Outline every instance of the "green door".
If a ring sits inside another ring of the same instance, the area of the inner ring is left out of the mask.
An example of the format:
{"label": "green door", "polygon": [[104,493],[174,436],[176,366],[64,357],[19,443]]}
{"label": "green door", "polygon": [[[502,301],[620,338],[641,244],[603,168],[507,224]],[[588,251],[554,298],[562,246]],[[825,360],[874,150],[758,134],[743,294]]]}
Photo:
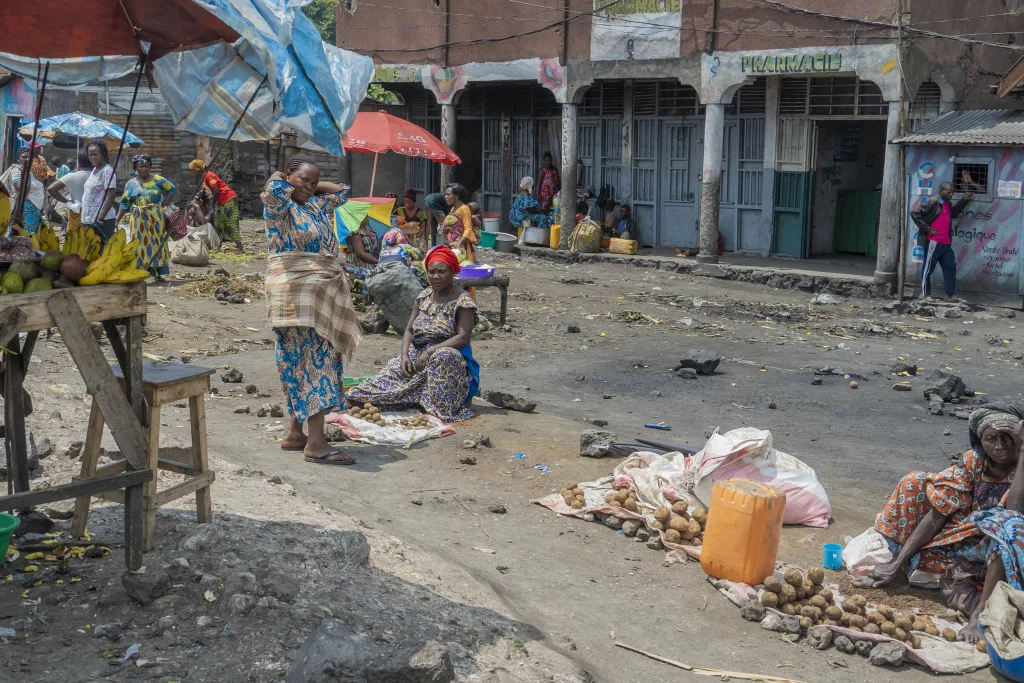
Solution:
{"label": "green door", "polygon": [[773,254],[801,258],[808,258],[810,254],[810,225],[813,176],[813,172],[778,171],[775,176],[775,193],[773,211]]}
{"label": "green door", "polygon": [[877,256],[877,233],[879,220],[878,215],[881,191],[864,191],[844,190],[839,192],[835,215],[834,248],[836,252],[872,256]]}

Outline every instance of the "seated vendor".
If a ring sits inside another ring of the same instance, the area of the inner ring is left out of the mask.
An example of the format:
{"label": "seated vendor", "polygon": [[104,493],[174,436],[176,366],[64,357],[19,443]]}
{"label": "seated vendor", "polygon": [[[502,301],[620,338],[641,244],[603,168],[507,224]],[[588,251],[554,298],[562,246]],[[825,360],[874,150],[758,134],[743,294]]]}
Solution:
{"label": "seated vendor", "polygon": [[548,229],[552,224],[552,214],[548,214],[543,211],[540,203],[532,194],[534,180],[527,176],[520,181],[520,192],[513,201],[510,213],[510,223],[513,228],[519,228],[524,227],[528,224],[533,227]]}
{"label": "seated vendor", "polygon": [[447,423],[469,419],[474,416],[468,405],[479,388],[479,365],[473,357],[470,343],[472,331],[478,320],[476,304],[467,292],[457,285],[454,280],[460,269],[457,257],[447,246],[441,245],[428,252],[425,261],[429,286],[417,298],[404,334],[401,355],[391,360],[379,374],[348,391],[345,399],[359,404],[368,402],[382,409],[393,409],[418,407]]}
{"label": "seated vendor", "polygon": [[874,529],[884,536],[894,557],[891,562],[875,566],[868,575],[854,579],[858,588],[906,587],[914,571],[943,575],[939,587],[949,607],[969,616],[969,623],[959,632],[959,639],[971,642],[979,641],[978,617],[997,582],[1005,581],[1018,591],[1024,589],[1024,553],[1019,545],[1024,539],[1024,412],[1024,406],[1007,403],[989,403],[973,412],[968,425],[971,449],[962,454],[960,462],[939,473],[911,472],[901,480],[877,519]]}
{"label": "seated vendor", "polygon": [[619,211],[619,216],[616,227],[617,237],[621,239],[637,239],[637,233],[636,224],[631,214],[631,207],[627,204],[622,204]]}
{"label": "seated vendor", "polygon": [[418,207],[416,201],[417,191],[411,188],[405,192],[402,205],[395,208],[393,214],[397,219],[397,224],[406,234],[414,244],[419,245],[425,233],[427,217],[426,212]]}
{"label": "seated vendor", "polygon": [[380,238],[370,225],[368,218],[364,218],[357,230],[349,233],[346,239],[348,250],[347,260],[349,264],[355,267],[368,270],[377,264],[380,251]]}
{"label": "seated vendor", "polygon": [[602,208],[604,212],[602,224],[602,232],[607,237],[612,237],[617,236],[618,214],[615,210],[617,205],[615,199],[609,199]]}

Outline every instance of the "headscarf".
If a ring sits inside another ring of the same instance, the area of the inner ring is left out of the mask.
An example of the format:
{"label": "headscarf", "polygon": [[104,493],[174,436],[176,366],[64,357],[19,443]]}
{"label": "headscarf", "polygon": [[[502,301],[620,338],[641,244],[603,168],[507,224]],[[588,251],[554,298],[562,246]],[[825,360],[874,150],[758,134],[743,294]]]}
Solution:
{"label": "headscarf", "polygon": [[425,196],[425,204],[432,210],[437,212],[446,213],[447,211],[447,204],[443,194],[439,193],[433,193]]}
{"label": "headscarf", "polygon": [[152,164],[152,157],[147,154],[138,154],[133,156],[132,161],[132,167],[135,168],[142,163]]}
{"label": "headscarf", "polygon": [[446,245],[440,245],[431,249],[426,256],[424,265],[427,269],[434,262],[441,262],[448,266],[456,276],[460,272],[461,268],[458,258],[454,252]]}
{"label": "headscarf", "polygon": [[415,189],[409,187],[405,193],[403,199],[410,199],[415,202],[417,198],[417,193]]}
{"label": "headscarf", "polygon": [[196,171],[203,171],[207,168],[205,162],[199,159],[195,159],[189,163],[189,170]]}
{"label": "headscarf", "polygon": [[985,457],[985,451],[981,442],[982,434],[986,428],[1002,425],[1012,425],[1024,419],[1024,406],[1007,402],[991,402],[973,411],[969,419],[969,443],[979,457]]}
{"label": "headscarf", "polygon": [[521,190],[526,190],[532,192],[534,185],[534,181],[532,177],[527,176],[522,179],[519,185]]}
{"label": "headscarf", "polygon": [[384,233],[382,240],[384,245],[389,246],[393,246],[401,244],[408,244],[408,239],[402,230],[398,228],[393,228]]}

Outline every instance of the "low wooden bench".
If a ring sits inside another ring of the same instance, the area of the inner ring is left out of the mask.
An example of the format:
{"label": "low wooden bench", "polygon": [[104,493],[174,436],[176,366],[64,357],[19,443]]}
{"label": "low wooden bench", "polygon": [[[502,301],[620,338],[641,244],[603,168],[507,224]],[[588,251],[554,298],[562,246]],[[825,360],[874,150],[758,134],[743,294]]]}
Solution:
{"label": "low wooden bench", "polygon": [[506,321],[507,310],[508,290],[510,279],[508,276],[493,276],[481,278],[456,278],[456,283],[463,288],[468,288],[472,287],[479,288],[494,287],[499,289],[500,295],[500,317],[499,324],[503,325]]}

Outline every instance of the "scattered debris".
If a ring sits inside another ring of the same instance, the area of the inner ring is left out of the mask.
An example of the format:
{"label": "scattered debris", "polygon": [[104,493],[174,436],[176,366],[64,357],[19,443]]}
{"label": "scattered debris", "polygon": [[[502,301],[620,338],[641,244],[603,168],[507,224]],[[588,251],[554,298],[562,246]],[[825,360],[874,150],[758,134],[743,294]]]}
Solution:
{"label": "scattered debris", "polygon": [[285,415],[283,408],[281,404],[274,404],[270,409],[269,413],[270,417],[277,418],[283,418]]}
{"label": "scattered debris", "polygon": [[893,385],[893,389],[897,391],[908,392],[912,391],[913,388],[911,384],[907,383],[898,383]]}
{"label": "scattered debris", "polygon": [[572,334],[576,334],[581,333],[581,329],[579,325],[573,323],[568,325],[566,329],[566,333]]}
{"label": "scattered debris", "polygon": [[505,506],[501,504],[496,504],[489,507],[489,511],[494,514],[498,514],[501,515],[506,514],[507,510]]}
{"label": "scattered debris", "polygon": [[916,376],[918,370],[916,363],[899,362],[890,366],[890,373],[896,375],[905,376],[903,375]]}
{"label": "scattered debris", "polygon": [[250,406],[246,405],[235,408],[233,412],[236,414],[249,414],[251,411]]}
{"label": "scattered debris", "polygon": [[674,369],[676,370],[688,368],[692,368],[699,374],[709,375],[714,373],[722,359],[721,355],[715,352],[701,349],[688,349],[683,352],[679,362]]}
{"label": "scattered debris", "polygon": [[925,398],[929,399],[933,396],[937,396],[944,402],[948,402],[955,398],[959,399],[964,396],[967,391],[966,385],[959,376],[941,369],[933,369],[926,375],[923,393]]}
{"label": "scattered debris", "polygon": [[470,465],[476,465],[477,461],[476,457],[469,455],[470,456],[465,456],[459,459],[459,464]]}
{"label": "scattered debris", "polygon": [[482,396],[485,400],[498,407],[519,412],[529,413],[534,411],[537,403],[529,402],[525,399],[517,397],[511,394],[499,391],[491,390],[483,393]]}
{"label": "scattered debris", "polygon": [[684,367],[677,370],[677,375],[682,378],[687,379],[692,379],[694,380],[698,378],[698,372],[696,369],[688,367]]}
{"label": "scattered debris", "polygon": [[244,377],[242,372],[236,368],[231,368],[221,375],[222,382],[235,384],[243,382]]}

